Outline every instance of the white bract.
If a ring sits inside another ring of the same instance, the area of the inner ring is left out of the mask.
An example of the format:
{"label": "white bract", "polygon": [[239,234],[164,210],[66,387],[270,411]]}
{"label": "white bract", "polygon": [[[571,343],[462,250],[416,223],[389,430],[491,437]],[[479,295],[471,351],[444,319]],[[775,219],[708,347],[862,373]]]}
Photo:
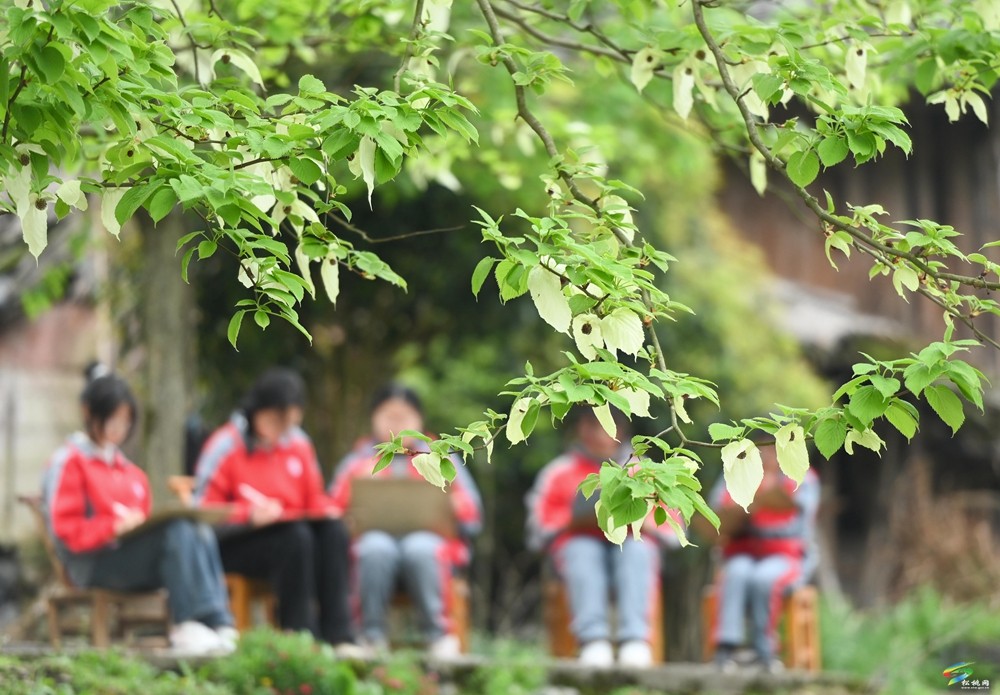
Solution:
{"label": "white bract", "polygon": [[441,455],[432,452],[418,455],[412,458],[412,462],[414,467],[426,481],[444,490],[446,482],[441,471]]}
{"label": "white bract", "polygon": [[101,206],[101,217],[102,223],[107,231],[117,238],[120,233],[121,229],[121,224],[117,221],[115,210],[122,198],[126,193],[128,189],[123,187],[106,188],[102,197]]}
{"label": "white bract", "polygon": [[605,347],[601,326],[601,320],[595,314],[579,314],[572,320],[572,333],[578,349],[582,355],[588,359],[594,359],[597,355],[596,349]]}
{"label": "white bract", "polygon": [[644,336],[642,320],[636,313],[629,309],[622,307],[613,311],[601,320],[601,334],[608,349],[613,353],[617,350],[634,356],[643,348]]}
{"label": "white bract", "polygon": [[673,105],[676,112],[682,119],[686,120],[693,106],[693,90],[695,82],[694,73],[694,68],[687,60],[677,65],[673,72]]}
{"label": "white bract", "polygon": [[786,476],[795,481],[797,485],[801,483],[809,467],[808,452],[804,433],[802,427],[793,423],[789,423],[780,428],[775,434],[775,448],[779,466]]}
{"label": "white bract", "polygon": [[846,435],[844,444],[844,448],[847,453],[851,455],[854,453],[853,446],[856,443],[877,453],[878,454],[885,442],[870,428],[862,432],[855,430],[850,430]]}
{"label": "white bract", "polygon": [[211,63],[214,69],[215,64],[219,61],[227,62],[242,71],[255,83],[263,88],[263,80],[259,69],[252,59],[247,55],[240,51],[227,48],[216,50],[211,57]]}
{"label": "white bract", "polygon": [[594,407],[593,411],[598,420],[609,436],[618,441],[617,430],[617,426],[611,413],[609,404],[607,403]]}
{"label": "white bract", "polygon": [[562,333],[568,333],[572,317],[572,313],[567,298],[562,290],[561,278],[553,272],[542,266],[535,266],[529,271],[527,283],[530,295],[541,318],[556,330]]}
{"label": "white bract", "polygon": [[660,65],[662,61],[663,53],[658,49],[647,46],[641,49],[636,53],[632,63],[630,78],[632,82],[639,92],[643,90],[653,78],[655,71]]}
{"label": "white bract", "polygon": [[507,438],[512,445],[520,442],[526,439],[522,430],[522,424],[529,409],[534,399],[530,398],[522,398],[514,402],[512,407],[506,425],[505,432]]}
{"label": "white bract", "polygon": [[644,417],[651,417],[649,412],[650,398],[650,394],[646,391],[630,388],[621,388],[616,392],[628,401],[632,414]]}
{"label": "white bract", "polygon": [[325,291],[330,302],[335,305],[340,292],[339,275],[339,262],[335,253],[331,252],[322,260],[320,272]]}
{"label": "white bract", "polygon": [[755,494],[763,480],[763,466],[759,450],[753,442],[747,439],[732,442],[724,447],[721,452],[725,484],[730,496],[734,502],[746,510],[753,501]]}

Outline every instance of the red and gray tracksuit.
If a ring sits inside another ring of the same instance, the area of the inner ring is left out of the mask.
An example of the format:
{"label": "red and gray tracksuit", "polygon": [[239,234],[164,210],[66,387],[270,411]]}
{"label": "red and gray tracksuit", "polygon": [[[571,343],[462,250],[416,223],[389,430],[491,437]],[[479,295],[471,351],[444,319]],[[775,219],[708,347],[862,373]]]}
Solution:
{"label": "red and gray tracksuit", "polygon": [[[227,571],[268,581],[278,598],[278,619],[282,629],[311,631],[332,644],[352,641],[348,596],[349,566],[349,537],[344,523],[336,517],[337,509],[325,492],[322,475],[310,438],[297,426],[272,447],[264,447],[251,438],[247,419],[238,412],[206,441],[197,464],[196,502],[202,506],[231,505],[233,509],[228,526],[219,530],[222,563]],[[249,525],[251,500],[261,495],[279,501],[284,510],[280,521],[259,528]],[[312,607],[319,603],[318,623]]]}
{"label": "red and gray tracksuit", "polygon": [[[571,529],[572,525],[593,517],[596,496],[587,501],[577,488],[587,476],[600,471],[601,461],[581,449],[574,449],[553,460],[540,471],[526,499],[528,510],[528,546],[534,550],[550,552],[557,572],[566,584],[572,614],[571,629],[579,643],[610,639],[608,597],[613,595],[617,608],[618,623],[617,638],[620,642],[634,640],[652,641],[650,612],[659,589],[660,544],[638,541],[629,536],[620,548],[608,541],[600,529]],[[651,516],[644,522],[643,533],[667,547],[677,547],[678,541],[669,525],[657,527]],[[616,459],[623,462],[631,458],[631,450],[622,447]]]}
{"label": "red and gray tracksuit", "polygon": [[78,586],[127,591],[166,587],[174,623],[197,620],[213,627],[232,624],[215,537],[206,526],[180,519],[161,524],[123,540],[116,539],[114,527],[118,514],[126,508],[139,510],[148,515],[152,506],[147,476],[115,447],[100,448],[84,433],[75,433],[53,456],[44,474],[43,495],[48,527],[71,580]]}
{"label": "red and gray tracksuit", "polygon": [[[715,629],[716,644],[735,646],[743,644],[745,636],[745,613],[750,612],[751,642],[759,658],[766,664],[774,657],[776,646],[776,628],[784,596],[793,588],[809,580],[818,559],[815,546],[815,518],[820,499],[819,478],[811,468],[797,490],[794,481],[780,474],[780,483],[793,497],[795,508],[788,510],[758,509],[752,512],[743,531],[731,539],[722,549],[724,559],[719,583],[718,614]],[[734,505],[721,477],[709,497],[710,506],[718,510]]]}
{"label": "red and gray tracksuit", "polygon": [[[480,531],[482,523],[482,504],[478,490],[470,474],[458,457],[453,457],[457,474],[449,487],[460,537],[449,539],[429,531],[417,531],[398,538],[377,530],[366,531],[354,540],[356,614],[360,619],[362,637],[375,644],[386,639],[386,611],[400,576],[418,609],[423,636],[429,641],[454,632],[450,619],[452,612],[452,579],[456,567],[466,566],[470,561],[469,539]],[[370,478],[378,457],[373,441],[365,439],[359,442],[338,466],[330,491],[334,504],[345,511],[350,507],[353,481],[358,478]],[[374,478],[421,478],[408,456],[398,456]]]}

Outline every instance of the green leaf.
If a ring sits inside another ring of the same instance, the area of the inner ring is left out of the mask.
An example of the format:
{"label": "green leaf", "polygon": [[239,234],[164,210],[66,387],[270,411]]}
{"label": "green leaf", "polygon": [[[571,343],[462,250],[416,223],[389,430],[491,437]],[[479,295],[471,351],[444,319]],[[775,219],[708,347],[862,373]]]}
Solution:
{"label": "green leaf", "polygon": [[713,423],[708,426],[709,434],[713,442],[725,439],[731,439],[742,435],[744,428],[735,426],[728,425],[721,423]]}
{"label": "green leaf", "polygon": [[484,283],[497,259],[490,257],[485,257],[479,261],[473,273],[471,283],[473,295],[477,297]]}
{"label": "green leaf", "polygon": [[305,74],[299,80],[298,85],[300,93],[305,94],[321,94],[327,91],[322,81],[310,74]]}
{"label": "green leaf", "polygon": [[887,408],[885,412],[885,417],[896,429],[908,439],[912,439],[917,429],[917,423],[911,415],[902,407],[896,403],[891,403]]}
{"label": "green leaf", "polygon": [[149,196],[158,190],[163,184],[159,180],[155,183],[150,185],[137,185],[130,188],[126,191],[117,204],[114,211],[115,218],[119,224],[123,224],[134,215],[135,211],[144,203]]}
{"label": "green leaf", "polygon": [[654,522],[657,526],[661,526],[666,523],[667,519],[667,512],[663,507],[658,505],[654,510]]}
{"label": "green leaf", "polygon": [[176,205],[178,201],[178,197],[171,186],[162,186],[150,199],[147,208],[151,218],[156,224],[165,217]]}
{"label": "green leaf", "polygon": [[304,184],[308,186],[317,182],[323,175],[322,171],[318,165],[313,161],[305,157],[289,158],[289,167],[297,178]]}
{"label": "green leaf", "polygon": [[817,448],[824,457],[828,459],[841,448],[844,443],[847,431],[846,426],[840,419],[829,418],[822,421],[816,428],[814,432],[814,438]]}
{"label": "green leaf", "polygon": [[871,384],[886,398],[889,398],[896,394],[900,387],[900,383],[898,379],[885,377],[875,374],[870,377]]}
{"label": "green leaf", "polygon": [[244,315],[247,310],[239,310],[234,314],[229,323],[227,331],[227,336],[231,345],[238,351],[237,344],[237,340]]}
{"label": "green leaf", "polygon": [[267,328],[270,322],[270,318],[268,314],[262,310],[258,310],[254,312],[254,319],[257,325],[263,329]]}
{"label": "green leaf", "polygon": [[600,484],[600,479],[597,474],[591,473],[581,482],[578,489],[588,500],[593,494]]}
{"label": "green leaf", "polygon": [[921,393],[925,388],[936,380],[943,373],[943,369],[940,365],[931,366],[923,362],[915,362],[904,370],[904,383],[906,387],[910,392],[919,397]]}
{"label": "green leaf", "polygon": [[792,182],[801,187],[805,187],[815,180],[819,172],[819,160],[813,152],[807,150],[793,153],[788,159],[786,167],[788,175]]}
{"label": "green leaf", "polygon": [[[46,84],[52,84],[58,81],[62,76],[66,67],[66,62],[62,53],[52,45],[46,45],[36,56],[37,63]],[[7,79],[7,75],[5,73],[2,78]]]}
{"label": "green leaf", "polygon": [[873,420],[883,414],[888,404],[887,398],[873,386],[862,386],[851,396],[848,406],[849,412],[865,425],[870,425]]}
{"label": "green leaf", "polygon": [[534,429],[537,421],[541,403],[537,400],[533,399],[530,404],[528,409],[521,423],[521,430],[525,440],[530,436]]}
{"label": "green leaf", "polygon": [[199,261],[210,257],[216,252],[218,245],[216,241],[212,240],[204,240],[197,246]]}
{"label": "green leaf", "polygon": [[929,404],[943,421],[956,433],[964,422],[965,418],[961,400],[950,388],[942,385],[925,387],[923,394]]}
{"label": "green leaf", "polygon": [[834,166],[844,160],[850,151],[846,140],[840,137],[827,136],[820,144],[817,148],[817,152],[824,167],[828,168]]}

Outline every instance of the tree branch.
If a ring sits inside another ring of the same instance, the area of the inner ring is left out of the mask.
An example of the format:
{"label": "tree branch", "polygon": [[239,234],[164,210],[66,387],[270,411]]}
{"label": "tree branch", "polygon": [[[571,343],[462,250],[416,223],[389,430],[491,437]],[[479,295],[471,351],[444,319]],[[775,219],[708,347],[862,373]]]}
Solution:
{"label": "tree branch", "polygon": [[509,21],[534,38],[546,45],[554,45],[580,52],[590,53],[595,55],[609,57],[619,62],[630,63],[628,56],[621,51],[574,42],[545,34],[531,25],[523,18],[514,13],[503,10],[499,8],[494,8],[497,15]]}
{"label": "tree branch", "polygon": [[[561,154],[549,132],[531,111],[528,106],[524,87],[515,81],[514,86],[518,114],[531,128],[543,143],[547,152],[551,158],[558,158]],[[598,215],[602,214],[597,201],[586,196],[579,188],[573,176],[560,166],[557,173],[576,200],[590,208]],[[476,0],[486,21],[495,44],[499,48],[506,42],[490,0]],[[656,361],[661,371],[666,372],[667,368],[659,340],[652,322],[645,328],[656,350]],[[518,71],[517,65],[509,55],[503,54],[502,61],[509,74],[513,77]],[[635,244],[620,228],[613,226],[614,233],[623,245],[631,247]],[[641,295],[644,304],[651,313],[653,308],[649,291],[643,288]],[[688,441],[677,426],[676,416],[671,407],[675,427],[682,441]],[[513,0],[507,0],[514,4]]]}
{"label": "tree branch", "polygon": [[[1000,289],[1000,283],[987,282],[984,278],[937,272],[922,258],[912,253],[899,250],[881,243],[856,227],[827,212],[805,188],[794,183],[788,175],[785,164],[769,149],[760,136],[757,122],[745,103],[742,95],[732,79],[724,53],[708,27],[704,17],[704,7],[711,4],[705,0],[691,0],[695,23],[715,60],[725,89],[736,105],[744,123],[748,138],[753,146],[762,156],[767,164],[789,183],[813,214],[831,228],[845,232],[858,242],[858,247],[879,252],[881,262],[891,266],[893,258],[905,260],[930,278],[942,281],[954,281],[960,284],[980,289],[995,290]],[[956,309],[935,300],[953,316],[968,325],[969,319]],[[918,289],[920,294],[931,297],[930,291],[922,285]]]}
{"label": "tree branch", "polygon": [[10,94],[4,115],[2,130],[0,133],[0,142],[6,143],[10,117],[11,113],[11,108],[22,90],[26,85],[26,75],[27,67],[23,62],[22,64],[17,86],[14,91]]}
{"label": "tree branch", "polygon": [[419,37],[422,33],[422,17],[424,9],[425,0],[416,0],[413,18],[409,38],[406,44],[406,49],[400,65],[393,78],[394,91],[398,94],[400,90],[402,76],[406,69],[408,61],[412,56],[413,44]]}
{"label": "tree branch", "polygon": [[194,70],[194,76],[197,83],[201,84],[197,53],[198,47],[193,36],[190,32],[183,14],[176,0],[170,0],[174,8],[180,22],[188,35],[191,46]]}
{"label": "tree branch", "polygon": [[328,212],[325,217],[339,226],[359,236],[365,241],[372,244],[384,243],[404,240],[417,237],[429,235],[453,232],[465,229],[465,225],[414,231],[400,234],[388,237],[383,237],[377,238],[370,235],[365,231],[349,222],[341,217]]}

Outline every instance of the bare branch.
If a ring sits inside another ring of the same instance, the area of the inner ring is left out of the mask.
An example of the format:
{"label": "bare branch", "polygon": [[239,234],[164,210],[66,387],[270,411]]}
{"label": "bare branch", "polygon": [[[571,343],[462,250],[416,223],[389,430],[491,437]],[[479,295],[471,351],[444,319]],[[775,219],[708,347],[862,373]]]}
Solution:
{"label": "bare branch", "polygon": [[466,229],[464,225],[413,231],[387,237],[372,237],[369,233],[338,216],[331,213],[326,213],[325,217],[339,226],[359,236],[365,241],[372,244],[384,243],[388,242],[399,241],[422,236],[454,232]]}
{"label": "bare branch", "polygon": [[195,80],[200,84],[200,78],[197,52],[198,48],[193,35],[189,32],[187,23],[181,10],[176,0],[170,0],[173,6],[180,22],[185,30],[188,34],[192,52]]}
{"label": "bare branch", "polygon": [[400,93],[401,80],[402,76],[405,71],[410,58],[412,58],[413,44],[418,38],[422,32],[422,17],[424,9],[424,0],[417,0],[414,11],[413,20],[405,52],[400,65],[393,78],[394,92]]}

